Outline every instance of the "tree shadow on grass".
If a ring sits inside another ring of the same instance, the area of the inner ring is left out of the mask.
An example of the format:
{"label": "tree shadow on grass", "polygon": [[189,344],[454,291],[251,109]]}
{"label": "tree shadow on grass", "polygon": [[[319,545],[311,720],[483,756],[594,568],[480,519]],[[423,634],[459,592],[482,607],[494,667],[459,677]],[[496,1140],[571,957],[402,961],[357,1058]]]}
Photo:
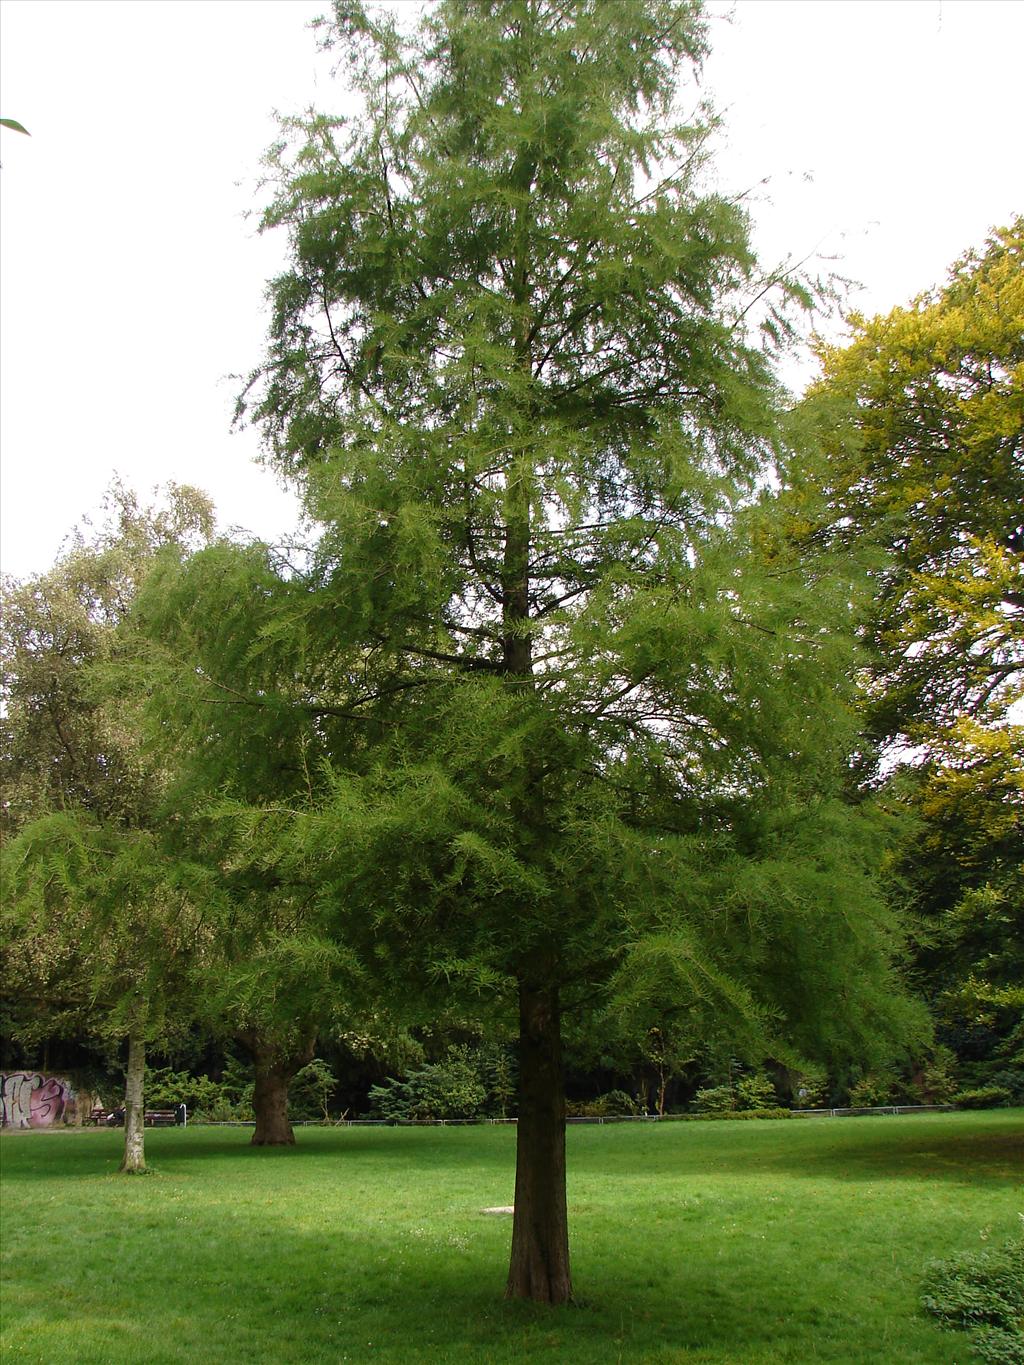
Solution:
{"label": "tree shadow on grass", "polygon": [[[112,1365],[139,1358],[133,1338],[110,1340],[111,1321],[141,1322],[147,1359],[159,1362],[205,1359],[231,1365],[256,1358],[294,1365],[323,1361],[464,1362],[671,1360],[759,1361],[789,1360],[801,1332],[812,1331],[817,1359],[849,1360],[855,1343],[858,1361],[887,1361],[870,1343],[856,1339],[862,1325],[843,1303],[815,1304],[812,1288],[790,1282],[780,1289],[766,1264],[754,1279],[742,1261],[700,1261],[694,1245],[650,1246],[626,1259],[621,1271],[612,1261],[583,1275],[584,1303],[565,1310],[502,1300],[507,1234],[486,1223],[458,1249],[413,1241],[414,1227],[398,1228],[376,1237],[366,1228],[307,1234],[288,1226],[254,1224],[219,1242],[212,1226],[174,1241],[172,1226],[146,1238],[144,1210],[136,1210],[124,1230],[124,1241],[104,1247],[89,1279],[57,1297],[47,1313],[48,1329],[73,1331],[80,1358]],[[953,1358],[933,1349],[939,1338],[926,1326],[910,1326],[927,1348],[900,1359],[931,1362]]]}
{"label": "tree shadow on grass", "polygon": [[346,1161],[367,1155],[406,1168],[484,1167],[503,1162],[516,1151],[514,1130],[471,1129],[474,1136],[468,1141],[460,1140],[460,1130],[445,1128],[321,1128],[299,1129],[294,1146],[253,1146],[248,1130],[232,1130],[246,1134],[241,1137],[228,1137],[214,1129],[193,1128],[186,1139],[175,1141],[177,1134],[157,1132],[153,1140],[147,1136],[147,1151],[187,1163],[194,1156],[228,1156],[257,1163],[279,1160],[290,1162]]}
{"label": "tree shadow on grass", "polygon": [[[266,1169],[271,1163],[348,1162],[368,1157],[385,1162],[397,1170],[428,1169],[504,1167],[515,1155],[514,1129],[473,1129],[477,1141],[459,1140],[463,1130],[444,1128],[334,1128],[300,1129],[294,1146],[253,1146],[250,1127],[225,1129],[197,1126],[184,1129],[155,1129],[146,1131],[146,1158],[157,1173],[184,1175],[204,1159],[218,1158]],[[4,1136],[5,1179],[10,1182],[93,1178],[115,1172],[123,1154],[123,1133],[120,1129],[91,1131],[21,1132]],[[480,1143],[479,1136],[491,1132],[494,1136]]]}
{"label": "tree shadow on grass", "polygon": [[[873,1239],[844,1246],[837,1270],[819,1281],[816,1258],[831,1246],[831,1231],[798,1266],[786,1241],[755,1242],[753,1223],[734,1231],[732,1209],[702,1208],[692,1220],[671,1216],[656,1227],[659,1178],[711,1176],[731,1182],[776,1173],[818,1179],[1000,1181],[1018,1174],[1022,1114],[992,1121],[874,1120],[744,1125],[688,1125],[684,1128],[594,1129],[571,1139],[570,1179],[595,1180],[616,1191],[618,1209],[572,1219],[580,1308],[559,1311],[501,1300],[511,1223],[479,1215],[491,1170],[506,1185],[515,1151],[511,1130],[309,1130],[294,1149],[252,1149],[246,1130],[155,1131],[146,1135],[150,1156],[167,1181],[119,1182],[111,1175],[121,1151],[118,1132],[5,1140],[12,1190],[17,1181],[105,1176],[129,1198],[87,1195],[88,1208],[115,1207],[116,1218],[83,1258],[71,1242],[66,1252],[36,1233],[29,1215],[19,1236],[19,1266],[37,1261],[40,1281],[12,1304],[12,1323],[27,1304],[35,1330],[72,1333],[78,1360],[100,1362],[214,1360],[226,1365],[254,1358],[296,1363],[349,1360],[468,1362],[666,1360],[774,1361],[799,1359],[800,1342],[819,1359],[884,1361],[857,1315],[874,1303],[876,1326],[889,1313],[901,1316],[905,1361],[945,1361],[941,1335],[916,1321],[914,1303],[889,1262],[879,1263]],[[916,1228],[910,1261],[924,1258],[923,1241],[935,1234],[926,1219]],[[41,1337],[32,1338],[33,1358],[47,1358]],[[637,1209],[650,1228],[638,1238]],[[631,1197],[642,1182],[646,1200]]]}
{"label": "tree shadow on grass", "polygon": [[[760,1133],[745,1123],[742,1135],[731,1131],[736,1125],[714,1125],[718,1130],[705,1141],[695,1139],[644,1148],[643,1177],[664,1173],[760,1178],[771,1173],[819,1178],[833,1176],[847,1180],[942,1179],[966,1183],[1019,1179],[1024,1166],[1024,1110],[1001,1115],[999,1122],[983,1127],[969,1121],[960,1126],[941,1121],[945,1116],[836,1119],[762,1124]],[[597,1153],[580,1153],[588,1166]],[[692,1130],[712,1125],[691,1125]]]}
{"label": "tree shadow on grass", "polygon": [[[753,1124],[698,1124],[627,1130],[621,1127],[569,1129],[569,1174],[612,1178],[626,1185],[666,1176],[757,1178],[772,1174],[863,1181],[935,1179],[966,1183],[1019,1179],[1024,1165],[1024,1111],[1009,1111],[987,1126],[949,1124],[948,1117],[812,1120]],[[147,1159],[159,1172],[183,1177],[211,1158],[265,1170],[276,1164],[344,1164],[368,1159],[385,1164],[395,1175],[416,1170],[429,1179],[431,1171],[492,1169],[503,1181],[515,1153],[513,1128],[361,1128],[300,1130],[294,1147],[253,1147],[250,1129],[147,1130]],[[6,1182],[87,1179],[115,1173],[121,1158],[123,1139],[119,1129],[84,1133],[18,1133],[3,1137]]]}

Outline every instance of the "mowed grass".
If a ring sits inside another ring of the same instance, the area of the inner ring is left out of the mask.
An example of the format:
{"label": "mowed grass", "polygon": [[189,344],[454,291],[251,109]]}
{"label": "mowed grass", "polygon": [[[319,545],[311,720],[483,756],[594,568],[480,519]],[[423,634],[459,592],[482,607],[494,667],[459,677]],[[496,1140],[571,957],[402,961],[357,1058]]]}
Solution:
{"label": "mowed grass", "polygon": [[158,1173],[141,1179],[116,1176],[121,1134],[111,1131],[7,1134],[3,1140],[3,1361],[88,1362],[477,1362],[964,1362],[967,1341],[925,1319],[916,1307],[922,1267],[929,1259],[1014,1235],[1024,1203],[1024,1110],[892,1118],[571,1127],[569,1197],[577,1307],[552,1310],[502,1301],[511,1219],[480,1212],[512,1201],[515,1135],[512,1127],[301,1130],[294,1150],[253,1150],[246,1130],[192,1128],[147,1132],[147,1152]]}

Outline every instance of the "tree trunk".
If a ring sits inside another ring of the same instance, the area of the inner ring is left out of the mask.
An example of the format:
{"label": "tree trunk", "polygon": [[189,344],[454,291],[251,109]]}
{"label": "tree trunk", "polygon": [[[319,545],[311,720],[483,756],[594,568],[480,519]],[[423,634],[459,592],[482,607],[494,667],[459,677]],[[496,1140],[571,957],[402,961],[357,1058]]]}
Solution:
{"label": "tree trunk", "polygon": [[145,1044],[141,1035],[129,1034],[128,1060],[126,1077],[124,1154],[119,1172],[133,1174],[142,1173],[146,1171],[144,1148],[144,1094]]}
{"label": "tree trunk", "polygon": [[565,1114],[558,987],[524,981],[520,982],[520,1097],[517,1131],[517,1162],[511,1255],[506,1297],[527,1299],[550,1304],[564,1304],[572,1301],[567,1224],[565,1145]]}
{"label": "tree trunk", "polygon": [[[506,1296],[548,1304],[566,1304],[572,1300],[566,1198],[565,1109],[559,996],[552,951],[540,950],[527,955],[519,975],[519,1063],[520,1071],[516,1176],[511,1253]],[[506,471],[504,512],[505,536],[502,568],[503,668],[513,687],[527,697],[533,690],[531,537],[535,469],[532,455],[521,451],[509,460]],[[529,395],[534,379],[529,316],[531,281],[529,198],[537,166],[533,155],[524,151],[513,174],[523,198],[515,210],[516,240],[512,292],[520,314],[514,346],[525,394]],[[525,859],[529,863],[546,825],[542,769],[535,755],[526,761],[518,811]],[[534,418],[529,401],[522,415],[528,422]]]}
{"label": "tree trunk", "polygon": [[256,1124],[251,1144],[262,1146],[295,1145],[295,1136],[288,1118],[288,1093],[291,1080],[298,1071],[311,1060],[315,1046],[315,1036],[294,1051],[289,1053],[258,1035],[250,1033],[243,1040],[253,1059],[255,1080],[253,1105]]}
{"label": "tree trunk", "polygon": [[288,1090],[291,1077],[279,1066],[267,1061],[257,1059],[255,1065],[254,1109],[256,1124],[251,1141],[253,1145],[293,1145],[295,1141],[294,1133],[288,1117]]}

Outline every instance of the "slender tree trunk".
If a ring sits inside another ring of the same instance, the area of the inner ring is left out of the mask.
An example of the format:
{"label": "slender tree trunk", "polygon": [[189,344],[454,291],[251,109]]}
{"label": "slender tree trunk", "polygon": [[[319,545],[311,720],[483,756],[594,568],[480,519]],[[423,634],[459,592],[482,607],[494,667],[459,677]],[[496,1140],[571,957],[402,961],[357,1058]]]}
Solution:
{"label": "slender tree trunk", "polygon": [[572,1300],[566,1203],[565,1114],[558,987],[551,984],[538,985],[525,980],[520,983],[520,1094],[517,1133],[517,1162],[511,1255],[506,1297],[563,1305]]}
{"label": "slender tree trunk", "polygon": [[[566,1197],[565,1110],[560,1008],[554,951],[539,951],[525,958],[519,976],[519,1064],[520,1070],[516,1177],[512,1241],[506,1297],[561,1305],[572,1301]],[[522,451],[507,467],[504,512],[505,534],[502,570],[503,668],[512,685],[528,697],[533,689],[531,567],[534,466]],[[516,207],[515,246],[512,291],[520,316],[514,350],[526,394],[534,380],[529,311],[531,294],[530,209],[523,201]],[[546,820],[542,775],[537,762],[528,759],[518,805],[525,850],[542,841]],[[532,153],[524,149],[514,173],[518,189],[528,199],[537,169]]]}
{"label": "slender tree trunk", "polygon": [[122,1173],[136,1174],[145,1172],[144,1135],[144,1096],[145,1044],[140,1034],[132,1033],[129,1038],[125,1099],[125,1119],[124,1154],[120,1169]]}
{"label": "slender tree trunk", "polygon": [[288,1052],[257,1034],[249,1033],[243,1040],[253,1059],[255,1079],[253,1104],[256,1124],[252,1139],[252,1145],[265,1146],[295,1145],[294,1131],[288,1117],[288,1094],[291,1079],[312,1057],[315,1045],[315,1036],[293,1051]]}

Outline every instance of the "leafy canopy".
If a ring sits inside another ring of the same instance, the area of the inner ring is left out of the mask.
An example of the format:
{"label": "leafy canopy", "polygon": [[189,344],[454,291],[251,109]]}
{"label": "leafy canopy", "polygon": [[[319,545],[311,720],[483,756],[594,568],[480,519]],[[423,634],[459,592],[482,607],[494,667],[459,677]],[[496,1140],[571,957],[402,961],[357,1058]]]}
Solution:
{"label": "leafy canopy", "polygon": [[876,319],[852,318],[853,342],[822,350],[824,374],[804,405],[827,457],[822,476],[828,533],[847,541],[869,535],[885,547],[890,563],[880,574],[872,640],[879,657],[871,688],[873,728],[880,737],[900,735],[927,746],[963,712],[997,722],[1020,696],[1024,645],[1024,218],[992,233],[981,252],[968,252],[953,268],[946,286]]}

